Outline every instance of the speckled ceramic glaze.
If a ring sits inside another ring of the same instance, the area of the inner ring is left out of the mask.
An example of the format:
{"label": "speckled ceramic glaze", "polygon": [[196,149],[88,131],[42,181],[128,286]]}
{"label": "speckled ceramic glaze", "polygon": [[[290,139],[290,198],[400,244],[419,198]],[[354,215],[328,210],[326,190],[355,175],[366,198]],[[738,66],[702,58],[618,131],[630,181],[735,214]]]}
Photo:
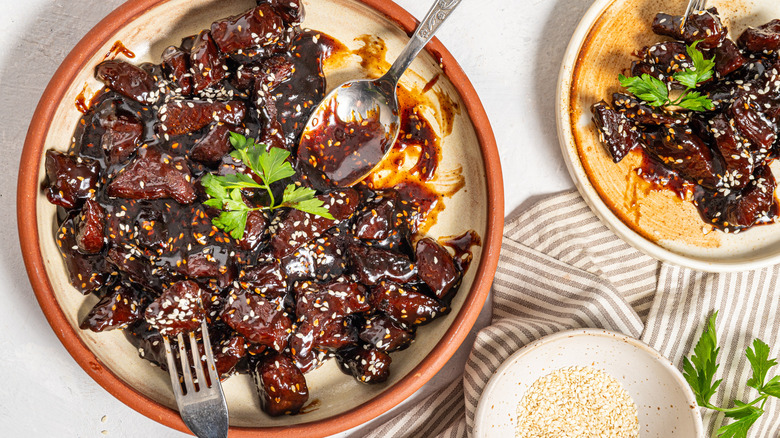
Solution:
{"label": "speckled ceramic glaze", "polygon": [[[566,52],[560,76],[557,100],[558,131],[565,160],[574,181],[582,195],[597,215],[621,237],[635,247],[660,260],[705,271],[734,271],[752,269],[780,263],[780,223],[756,227],[738,234],[726,234],[710,230],[691,202],[681,200],[669,190],[654,190],[633,171],[640,165],[641,155],[637,150],[615,165],[599,141],[595,126],[591,120],[590,105],[602,99],[607,99],[620,88],[617,76],[631,66],[633,52],[645,46],[669,39],[652,33],[651,26],[655,14],[660,11],[680,15],[684,13],[687,2],[675,0],[596,0],[577,28]],[[780,2],[773,0],[711,0],[707,5],[716,7],[733,40],[747,27],[763,24],[780,16]],[[776,162],[772,169],[777,177],[780,172]]]}
{"label": "speckled ceramic glaze", "polygon": [[[74,358],[98,383],[128,405],[155,420],[186,432],[176,410],[168,374],[144,361],[119,331],[98,333],[78,330],[78,323],[96,301],[94,297],[85,298],[71,287],[54,239],[55,207],[47,202],[40,189],[45,177],[42,155],[47,149],[66,150],[80,115],[73,103],[85,84],[94,91],[100,86],[93,78],[94,69],[117,39],[137,55],[134,62],[155,61],[166,46],[209,26],[212,21],[242,12],[255,4],[250,0],[140,0],[127,2],[96,26],[71,52],[46,89],[31,124],[21,162],[18,195],[18,216],[21,242],[29,276],[42,308],[56,333]],[[335,360],[307,375],[312,405],[303,415],[272,418],[261,412],[252,381],[247,375],[233,376],[223,384],[230,409],[231,436],[255,436],[278,435],[311,436],[332,434],[350,428],[381,414],[405,399],[432,377],[454,353],[474,323],[486,299],[498,259],[504,210],[501,174],[495,140],[480,101],[463,72],[443,46],[435,39],[413,65],[402,81],[405,87],[420,89],[437,74],[442,74],[433,90],[450,98],[456,109],[451,133],[443,137],[441,172],[462,172],[466,186],[445,202],[446,208],[428,233],[434,237],[458,234],[474,228],[482,238],[482,246],[475,249],[474,260],[448,315],[418,330],[417,340],[409,349],[393,354],[391,380],[381,385],[363,385],[338,370]],[[304,26],[330,34],[353,50],[361,45],[355,38],[365,34],[380,36],[386,43],[390,60],[400,52],[416,23],[413,17],[392,2],[384,0],[305,0],[306,16]],[[341,60],[326,70],[331,88],[346,79],[364,76],[357,56]],[[435,129],[444,130],[432,118]]]}
{"label": "speckled ceramic glaze", "polygon": [[703,427],[693,393],[681,374],[669,361],[644,343],[619,333],[596,329],[578,329],[547,336],[524,347],[508,358],[494,374],[483,391],[476,411],[474,437],[478,438],[499,437],[514,437],[517,421],[517,408],[526,392],[536,380],[562,368],[571,367],[591,367],[604,372],[618,381],[636,403],[639,423],[639,436],[643,438],[691,438],[703,436]]}

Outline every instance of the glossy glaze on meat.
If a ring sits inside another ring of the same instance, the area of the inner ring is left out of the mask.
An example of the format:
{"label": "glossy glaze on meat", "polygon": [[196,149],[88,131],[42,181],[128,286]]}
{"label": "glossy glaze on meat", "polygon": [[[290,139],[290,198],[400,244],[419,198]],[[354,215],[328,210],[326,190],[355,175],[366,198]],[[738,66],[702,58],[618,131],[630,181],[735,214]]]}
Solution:
{"label": "glossy glaze on meat", "polygon": [[[162,338],[196,330],[206,320],[218,370],[223,378],[240,371],[253,375],[263,409],[270,415],[297,414],[307,401],[309,392],[304,374],[335,357],[342,369],[362,383],[381,383],[390,377],[390,352],[408,348],[421,326],[448,312],[479,237],[446,243],[456,255],[433,239],[417,233],[430,210],[438,208],[439,198],[413,182],[375,192],[364,183],[354,188],[314,184],[333,220],[287,208],[249,213],[244,237],[237,241],[211,223],[218,212],[202,203],[208,199],[199,180],[208,173],[222,175],[251,171],[230,156],[229,132],[236,132],[290,151],[297,175],[271,186],[277,198],[288,183],[311,185],[312,177],[296,161],[296,146],[312,108],[324,97],[326,85],[321,62],[333,51],[334,40],[318,32],[299,28],[304,13],[299,1],[263,1],[245,13],[219,20],[206,30],[162,51],[160,64],[133,65],[115,58],[99,64],[94,74],[107,86],[93,98],[79,123],[69,153],[46,152],[46,197],[60,208],[56,238],[74,287],[85,295],[94,294],[99,300],[81,322],[81,328],[97,332],[122,328],[141,356],[165,368]],[[429,123],[413,109],[403,107],[405,138],[438,145]],[[249,206],[267,205],[267,194],[246,190],[242,195]],[[422,162],[424,176],[430,180],[440,154],[430,152]]]}
{"label": "glossy glaze on meat", "polygon": [[758,224],[775,222],[779,208],[774,194],[776,183],[768,165],[780,154],[780,60],[777,53],[780,48],[780,21],[774,20],[762,26],[747,29],[735,42],[731,40],[715,8],[692,15],[681,28],[682,17],[659,13],[653,23],[653,32],[678,40],[657,43],[641,50],[631,69],[633,77],[646,73],[665,82],[671,90],[683,88],[671,75],[693,65],[685,47],[696,42],[706,59],[715,59],[714,77],[698,86],[698,90],[713,101],[714,110],[698,112],[678,109],[654,108],[628,94],[614,93],[611,104],[602,101],[592,105],[593,119],[602,142],[616,163],[632,151],[640,151],[644,156],[637,173],[655,185],[673,190],[682,197],[692,199],[704,221],[723,232],[739,232]]}

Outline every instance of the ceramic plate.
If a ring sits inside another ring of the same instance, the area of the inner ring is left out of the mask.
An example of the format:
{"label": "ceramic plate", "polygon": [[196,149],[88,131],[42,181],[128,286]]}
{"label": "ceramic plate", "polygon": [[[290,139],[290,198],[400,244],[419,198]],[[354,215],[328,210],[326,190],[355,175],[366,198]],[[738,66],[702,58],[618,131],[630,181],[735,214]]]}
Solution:
{"label": "ceramic plate", "polygon": [[[596,0],[578,26],[566,52],[560,75],[557,102],[558,131],[562,149],[570,173],[583,197],[602,221],[631,245],[660,260],[704,271],[734,271],[759,268],[780,262],[780,223],[756,227],[738,234],[727,234],[709,230],[692,203],[680,200],[669,190],[653,190],[633,171],[639,164],[641,154],[634,152],[615,165],[599,141],[589,106],[619,90],[617,76],[630,66],[633,59],[631,53],[645,46],[668,39],[652,33],[650,26],[656,13],[661,11],[679,15],[684,14],[686,2],[677,0]],[[712,0],[707,4],[717,8],[733,39],[737,38],[745,28],[765,23],[780,16],[780,3],[775,0]],[[773,166],[775,176],[780,175],[778,167]]]}
{"label": "ceramic plate", "polygon": [[517,408],[528,388],[538,379],[562,368],[588,366],[601,371],[618,380],[636,404],[640,428],[639,436],[643,438],[688,438],[702,436],[703,427],[693,393],[678,370],[666,359],[644,343],[619,333],[595,329],[577,329],[547,336],[522,348],[506,360],[493,375],[483,391],[476,411],[474,437],[514,437],[517,421]]}
{"label": "ceramic plate", "polygon": [[[271,418],[261,411],[252,381],[247,375],[232,376],[224,385],[230,412],[231,436],[259,436],[283,431],[298,436],[331,434],[353,427],[377,416],[404,400],[435,374],[446,363],[468,333],[485,301],[497,263],[503,222],[503,193],[496,144],[483,108],[464,73],[443,46],[435,39],[413,64],[401,83],[408,88],[421,89],[436,76],[440,77],[430,94],[434,114],[441,99],[451,99],[453,120],[450,126],[432,122],[443,136],[441,171],[460,174],[466,179],[464,188],[445,201],[446,208],[428,233],[434,237],[453,235],[474,228],[482,238],[483,246],[475,249],[474,260],[452,305],[452,313],[419,330],[417,340],[409,349],[393,354],[392,374],[388,383],[364,386],[340,371],[334,361],[307,375],[311,404],[304,415]],[[71,354],[96,381],[122,401],[158,422],[186,431],[177,413],[168,375],[142,359],[120,331],[97,333],[79,330],[78,323],[96,301],[95,297],[84,297],[71,287],[54,239],[56,208],[47,202],[40,189],[45,177],[42,154],[47,149],[66,150],[80,115],[73,103],[86,84],[92,91],[101,86],[93,78],[94,68],[118,39],[137,56],[133,62],[158,61],[162,49],[208,26],[215,20],[247,10],[256,3],[251,0],[138,0],[124,4],[94,28],[66,59],[45,92],[33,119],[22,157],[18,198],[18,222],[25,261],[33,288],[50,323]],[[387,48],[387,59],[392,60],[406,44],[409,32],[416,24],[414,18],[392,2],[381,0],[304,0],[306,14],[304,26],[326,32],[353,50],[361,47],[360,35],[380,36]],[[347,56],[327,69],[330,86],[366,75],[357,56]]]}

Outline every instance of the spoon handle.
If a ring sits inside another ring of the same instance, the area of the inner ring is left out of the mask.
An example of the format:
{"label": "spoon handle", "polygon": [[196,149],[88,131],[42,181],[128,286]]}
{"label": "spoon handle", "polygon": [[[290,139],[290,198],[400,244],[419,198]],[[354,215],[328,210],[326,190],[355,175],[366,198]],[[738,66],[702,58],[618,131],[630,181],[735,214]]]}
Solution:
{"label": "spoon handle", "polygon": [[433,5],[425,17],[420,23],[410,41],[382,79],[391,81],[394,86],[397,83],[402,75],[419,53],[432,38],[435,33],[455,9],[462,0],[435,0]]}

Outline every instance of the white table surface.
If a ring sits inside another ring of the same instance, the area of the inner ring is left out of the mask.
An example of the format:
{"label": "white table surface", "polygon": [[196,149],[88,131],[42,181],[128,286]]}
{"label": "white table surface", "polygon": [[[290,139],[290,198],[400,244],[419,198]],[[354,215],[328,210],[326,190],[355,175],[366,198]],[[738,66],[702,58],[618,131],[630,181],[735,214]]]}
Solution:
{"label": "white table surface", "polygon": [[[20,253],[16,219],[16,182],[21,151],[31,116],[43,90],[54,71],[78,40],[123,0],[0,0],[0,95],[3,99],[0,120],[0,154],[0,216],[4,228],[0,236],[0,397],[0,437],[186,437],[128,408],[96,384],[75,362],[56,338],[38,305],[27,278]],[[573,31],[592,0],[465,0],[437,35],[466,71],[483,102],[497,138],[504,177],[507,216],[531,198],[573,187],[559,150],[554,115],[555,87],[563,51]],[[475,331],[447,366],[412,398],[414,399],[446,384],[461,374]],[[418,18],[423,16],[433,0],[395,0]],[[370,424],[338,436],[359,436]],[[488,310],[481,315],[478,327],[488,324],[490,316]]]}

